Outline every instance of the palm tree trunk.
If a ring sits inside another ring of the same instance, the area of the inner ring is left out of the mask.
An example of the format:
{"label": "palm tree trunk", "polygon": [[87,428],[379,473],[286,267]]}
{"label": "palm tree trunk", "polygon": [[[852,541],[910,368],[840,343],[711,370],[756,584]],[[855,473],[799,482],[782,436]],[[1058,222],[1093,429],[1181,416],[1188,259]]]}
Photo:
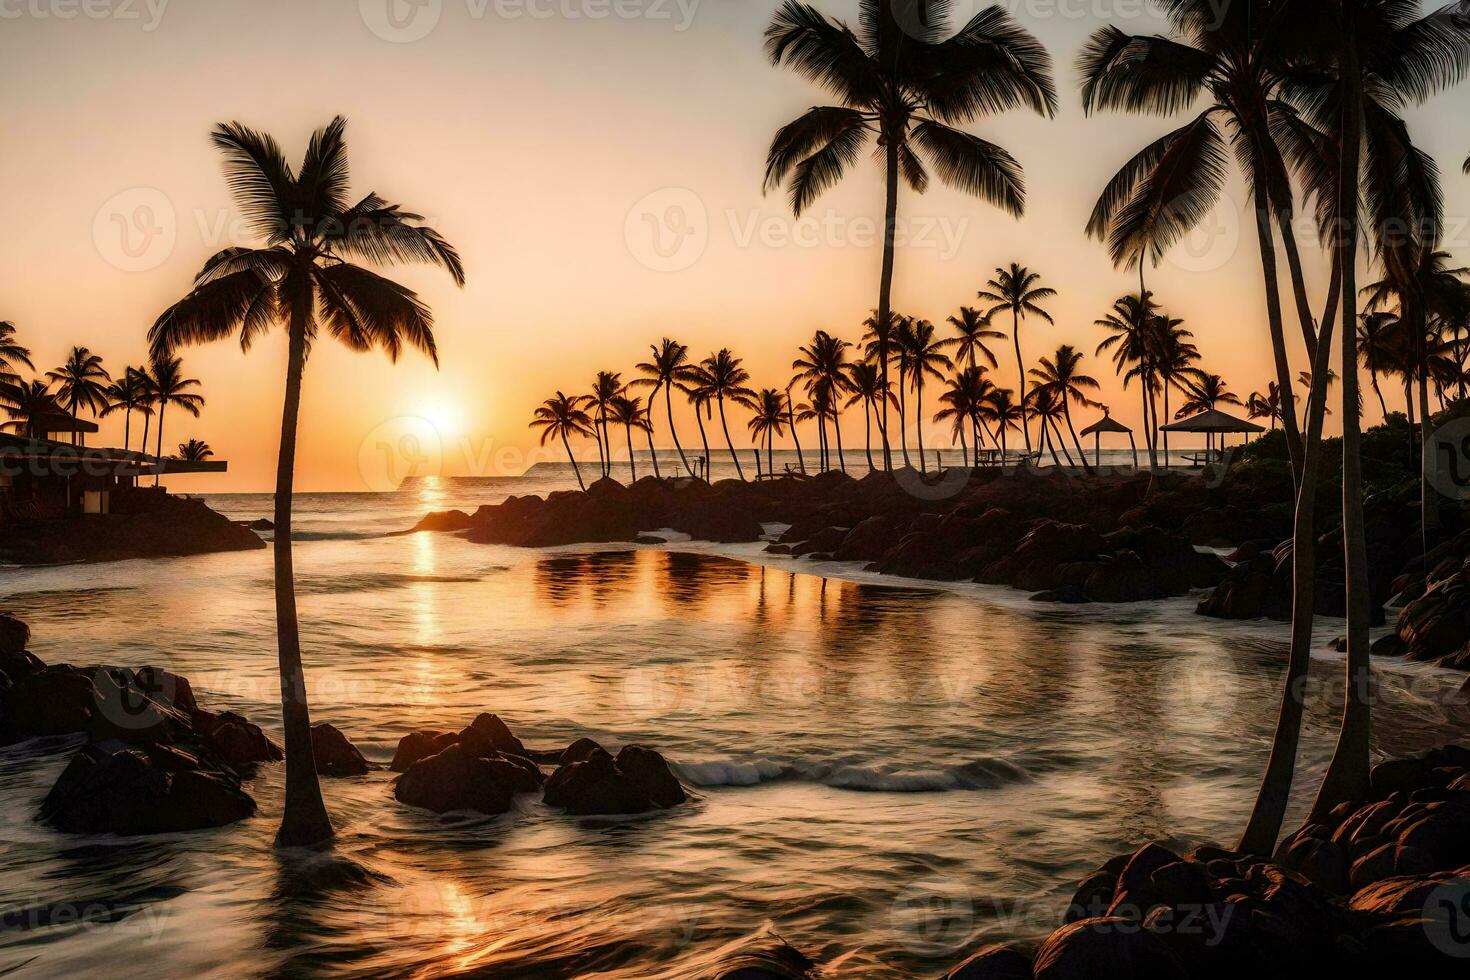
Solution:
{"label": "palm tree trunk", "polygon": [[832,415],[833,429],[835,437],[837,450],[837,458],[841,471],[846,474],[845,460],[843,454],[843,449],[839,413],[834,403]]}
{"label": "palm tree trunk", "polygon": [[1154,443],[1154,421],[1150,412],[1149,386],[1146,380],[1141,385],[1141,395],[1144,431],[1150,462],[1150,471],[1158,469],[1157,455]]}
{"label": "palm tree trunk", "polygon": [[1067,426],[1070,431],[1085,473],[1091,475],[1092,469],[1088,462],[1070,414],[1070,398],[1064,391],[1063,398],[1064,415]]}
{"label": "palm tree trunk", "polygon": [[1385,422],[1388,414],[1386,406],[1386,402],[1380,388],[1378,378],[1378,372],[1376,367],[1370,367],[1370,380],[1371,386],[1380,404],[1381,412]]}
{"label": "palm tree trunk", "polygon": [[1060,426],[1053,418],[1044,423],[1051,427],[1051,436],[1053,444],[1060,447],[1062,455],[1067,461],[1068,466],[1070,467],[1075,465],[1065,441],[1061,434]]}
{"label": "palm tree trunk", "polygon": [[[891,291],[893,275],[899,171],[898,138],[890,137],[885,140],[885,228],[880,283],[877,326],[880,333],[880,358],[884,391],[888,392],[888,332],[891,315]],[[883,408],[883,455],[885,472],[892,472],[891,451],[888,436],[888,404],[885,397]]]}
{"label": "palm tree trunk", "polygon": [[957,427],[957,432],[962,450],[962,466],[967,469],[971,468],[970,459],[965,437],[963,423]]}
{"label": "palm tree trunk", "polygon": [[1048,436],[1048,428],[1046,420],[1042,419],[1039,428],[1039,432],[1038,436],[1040,445],[1047,449],[1056,467],[1060,469],[1062,465],[1052,441]]}
{"label": "palm tree trunk", "polygon": [[155,468],[154,487],[159,486],[163,458],[162,447],[164,428],[164,418],[167,401],[161,400],[158,413],[160,422],[157,433],[157,445],[156,458],[158,462]]}
{"label": "palm tree trunk", "polygon": [[140,448],[140,452],[146,454],[148,442],[148,435],[151,422],[151,414],[144,414],[145,426],[142,434],[142,438]]}
{"label": "palm tree trunk", "polygon": [[1322,433],[1334,322],[1324,320],[1312,365],[1313,385],[1309,397],[1302,481],[1297,493],[1292,536],[1293,587],[1292,616],[1289,655],[1272,745],[1263,779],[1238,850],[1267,858],[1274,853],[1293,785],[1304,707],[1304,686],[1309,670],[1315,607],[1315,502],[1322,450]]}
{"label": "palm tree trunk", "polygon": [[286,780],[282,822],[276,838],[278,846],[305,846],[331,838],[333,829],[323,801],[313,753],[307,691],[300,648],[292,553],[292,503],[295,453],[305,352],[307,308],[298,300],[290,325],[287,372],[274,503],[274,573],[279,667],[282,697]]}
{"label": "palm tree trunk", "polygon": [[[1281,392],[1281,414],[1295,486],[1300,486],[1302,479],[1302,447],[1297,415],[1293,399],[1290,370],[1284,334],[1275,246],[1270,221],[1270,195],[1258,193],[1254,208],[1258,244],[1261,260],[1274,365]],[[1260,149],[1253,152],[1253,165],[1261,176],[1256,182],[1257,187],[1264,186],[1266,167]]]}
{"label": "palm tree trunk", "polygon": [[[1019,337],[1019,315],[1017,310],[1013,305],[1013,341],[1018,369],[1019,387],[1019,403],[1024,405],[1026,398],[1026,375]],[[1025,441],[1026,450],[1029,456],[1032,449],[1027,420],[1023,416],[1020,421],[1020,425]]]}
{"label": "palm tree trunk", "polygon": [[671,398],[672,384],[665,384],[664,389],[666,404],[666,411],[671,435],[682,464],[687,472],[692,476],[693,472],[688,462],[677,434],[672,412]]}
{"label": "palm tree trunk", "polygon": [[637,479],[636,470],[636,464],[631,437],[631,423],[625,423],[625,434],[629,456],[630,474],[630,483],[636,483]]}
{"label": "palm tree trunk", "polygon": [[1342,273],[1341,340],[1343,433],[1342,440],[1342,523],[1346,571],[1347,647],[1344,709],[1336,748],[1313,807],[1313,814],[1325,814],[1341,802],[1365,797],[1368,787],[1371,730],[1368,573],[1362,496],[1360,424],[1358,420],[1355,316],[1357,295],[1356,258],[1362,112],[1362,77],[1359,71],[1354,20],[1350,16],[1342,21],[1345,55],[1340,70],[1344,90],[1339,202],[1342,241],[1338,243]]}
{"label": "palm tree trunk", "polygon": [[803,453],[797,431],[793,404],[788,390],[786,394],[787,398],[787,418],[798,458],[799,468],[804,475],[806,471]]}
{"label": "palm tree trunk", "polygon": [[1164,410],[1164,420],[1160,430],[1162,436],[1163,454],[1163,463],[1164,469],[1168,470],[1171,465],[1169,454],[1169,433],[1167,427],[1172,418],[1170,411],[1170,381],[1166,378],[1163,388]]}
{"label": "palm tree trunk", "polygon": [[774,429],[768,429],[766,435],[767,465],[767,471],[769,476],[774,477],[773,460],[773,439]]}
{"label": "palm tree trunk", "polygon": [[644,429],[648,444],[651,458],[654,462],[655,476],[656,479],[661,479],[657,466],[656,455],[652,438],[652,432],[651,427]]}
{"label": "palm tree trunk", "polygon": [[[1421,423],[1420,432],[1420,489],[1421,511],[1421,554],[1427,554],[1430,531],[1439,529],[1437,498],[1430,495],[1429,490],[1430,472],[1433,461],[1429,443],[1431,429],[1427,390],[1428,362],[1420,362],[1419,401]],[[1436,505],[1431,507],[1431,500]]]}
{"label": "palm tree trunk", "polygon": [[1292,225],[1292,213],[1283,209],[1273,209],[1276,214],[1278,227],[1286,255],[1291,284],[1309,363],[1314,363],[1317,338],[1300,256]]}
{"label": "palm tree trunk", "polygon": [[918,447],[918,453],[921,464],[921,472],[927,472],[923,440],[923,423],[924,419],[922,405],[922,367],[915,379],[917,425],[916,426],[916,435]]}
{"label": "palm tree trunk", "polygon": [[724,433],[731,458],[735,466],[739,480],[746,481],[738,459],[738,455],[734,449],[728,428],[723,403],[723,397],[721,393],[717,398],[722,429]]}
{"label": "palm tree trunk", "polygon": [[901,367],[899,381],[899,401],[898,410],[900,426],[900,442],[905,468],[913,468],[907,449],[905,381],[906,382],[905,372]]}
{"label": "palm tree trunk", "polygon": [[124,450],[128,449],[130,445],[130,420],[132,408],[130,404],[125,411],[125,425]]}
{"label": "palm tree trunk", "polygon": [[600,477],[608,476],[607,449],[604,445],[601,411],[600,409],[594,414],[593,425],[593,432],[598,448]]}
{"label": "palm tree trunk", "polygon": [[[705,428],[703,423],[704,419],[701,413],[702,406],[696,404],[696,419],[700,434],[703,451],[703,459],[704,469],[703,478],[707,481],[711,478],[711,457]],[[707,406],[703,407],[707,410]]]}
{"label": "palm tree trunk", "polygon": [[824,414],[817,413],[818,429],[818,472],[822,473],[828,470],[828,456]]}
{"label": "palm tree trunk", "polygon": [[569,442],[564,431],[561,434],[561,438],[569,459],[572,465],[581,490],[586,491],[586,486],[581,474],[580,469],[570,447]]}
{"label": "palm tree trunk", "polygon": [[872,414],[869,402],[866,398],[863,401],[865,426],[864,427],[865,439],[864,443],[865,455],[870,472],[876,469],[871,449],[871,431],[872,423],[871,416]]}

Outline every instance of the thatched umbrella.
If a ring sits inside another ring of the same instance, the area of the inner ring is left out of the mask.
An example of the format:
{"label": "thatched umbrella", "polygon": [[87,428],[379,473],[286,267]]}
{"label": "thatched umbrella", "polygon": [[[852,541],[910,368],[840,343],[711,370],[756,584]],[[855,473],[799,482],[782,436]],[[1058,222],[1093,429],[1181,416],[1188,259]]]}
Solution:
{"label": "thatched umbrella", "polygon": [[1250,434],[1264,432],[1263,427],[1247,420],[1235,417],[1216,409],[1208,409],[1191,417],[1163,426],[1165,432],[1202,433],[1207,434],[1207,454],[1211,449],[1210,438],[1217,434],[1222,435],[1222,448],[1224,435],[1230,433]]}
{"label": "thatched umbrella", "polygon": [[1093,434],[1095,441],[1095,465],[1101,468],[1100,453],[1100,437],[1102,433],[1126,433],[1129,439],[1135,470],[1139,464],[1135,440],[1131,429],[1125,425],[1111,418],[1109,410],[1105,407],[1103,418],[1082,430],[1080,434],[1083,438]]}

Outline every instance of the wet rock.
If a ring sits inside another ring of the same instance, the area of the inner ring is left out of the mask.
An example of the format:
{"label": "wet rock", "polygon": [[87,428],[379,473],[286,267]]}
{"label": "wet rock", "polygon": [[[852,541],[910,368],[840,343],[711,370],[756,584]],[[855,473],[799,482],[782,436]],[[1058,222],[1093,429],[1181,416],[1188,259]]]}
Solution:
{"label": "wet rock", "polygon": [[198,760],[176,749],[148,750],[123,746],[87,745],[74,756],[42,803],[40,818],[63,832],[75,833],[135,835],[188,831],[221,826],[253,816],[256,805],[231,774],[204,768]]}
{"label": "wet rock", "polygon": [[0,613],[0,656],[11,656],[20,654],[28,648],[31,636],[31,632],[27,623],[9,613]]}
{"label": "wet rock", "polygon": [[1152,569],[1145,564],[1141,557],[1131,551],[1122,551],[1117,554],[1103,558],[1088,576],[1083,591],[1090,601],[1112,603],[1136,602],[1164,597],[1168,592]]}
{"label": "wet rock", "polygon": [[401,738],[390,766],[391,771],[403,773],[416,762],[438,753],[448,746],[457,742],[459,738],[458,732],[416,731]]}
{"label": "wet rock", "polygon": [[641,545],[661,545],[668,542],[665,538],[654,535],[640,534],[633,539],[633,543]]}
{"label": "wet rock", "polygon": [[316,770],[321,775],[335,777],[346,777],[366,774],[371,767],[361,753],[340,730],[329,724],[322,723],[311,726],[311,738]]}
{"label": "wet rock", "polygon": [[52,564],[66,562],[96,562],[262,549],[266,547],[259,535],[210,509],[202,499],[175,497],[150,487],[113,492],[111,513],[104,520],[86,519],[8,523],[4,537],[0,537],[0,561],[28,564]]}
{"label": "wet rock", "polygon": [[1064,921],[1069,923],[1103,915],[1111,904],[1118,884],[1118,873],[1101,868],[1080,882],[1065,912]]}
{"label": "wet rock", "polygon": [[410,529],[410,533],[425,531],[434,531],[441,532],[465,530],[471,526],[472,520],[469,514],[457,509],[452,509],[443,511],[430,512]]}
{"label": "wet rock", "polygon": [[1186,974],[1178,959],[1156,935],[1141,928],[1137,922],[1119,918],[1100,917],[1083,920],[1066,926],[1052,934],[1038,950],[1033,966],[1034,980],[1186,980]]}
{"label": "wet rock", "polygon": [[263,733],[262,729],[237,713],[225,711],[217,714],[201,709],[193,712],[192,719],[195,730],[206,744],[227,764],[235,768],[246,768],[262,763],[280,761],[285,757],[281,747]]}
{"label": "wet rock", "polygon": [[697,540],[725,543],[739,543],[759,541],[765,532],[759,521],[749,513],[717,498],[712,498],[708,501],[687,506],[676,514],[671,522],[671,526]]}
{"label": "wet rock", "polygon": [[1010,945],[997,944],[983,947],[946,974],[941,980],[1029,980],[1032,976],[1032,956],[1018,948]]}
{"label": "wet rock", "polygon": [[620,750],[616,759],[616,767],[630,780],[658,807],[667,808],[683,803],[687,798],[684,789],[672,772],[664,758],[655,751],[639,745],[627,745]]}
{"label": "wet rock", "polygon": [[508,727],[497,715],[489,713],[480,713],[468,727],[459,733],[459,741],[472,747],[477,754],[487,755],[493,752],[516,755],[524,757],[528,755],[526,748],[518,738],[512,734]]}
{"label": "wet rock", "polygon": [[795,556],[804,556],[819,552],[834,553],[844,541],[849,532],[849,528],[841,527],[829,527],[823,529],[809,539],[792,547],[791,554]]}
{"label": "wet rock", "polygon": [[271,520],[264,518],[259,518],[248,522],[246,526],[252,530],[257,531],[274,531],[275,525]]}
{"label": "wet rock", "polygon": [[845,535],[834,553],[837,560],[846,561],[877,561],[899,541],[906,529],[906,523],[895,517],[884,515],[874,515],[861,521]]}
{"label": "wet rock", "polygon": [[559,760],[559,765],[567,765],[574,762],[582,761],[597,753],[607,754],[601,745],[594,740],[582,736],[576,740],[561,753]]}
{"label": "wet rock", "polygon": [[487,756],[478,755],[463,743],[454,743],[436,754],[413,763],[395,782],[395,796],[400,802],[442,814],[454,811],[474,811],[492,816],[509,811],[516,793],[533,791],[539,785],[533,764],[495,753]]}
{"label": "wet rock", "polygon": [[85,731],[97,709],[99,698],[91,677],[87,672],[69,665],[43,666],[13,681],[4,722],[5,731],[3,741],[7,742],[32,737],[71,734]]}
{"label": "wet rock", "polygon": [[594,744],[580,760],[564,764],[554,772],[545,785],[545,803],[577,815],[595,815],[634,814],[677,805],[685,801],[686,794],[664,759],[655,751],[639,746],[625,746],[615,758]]}
{"label": "wet rock", "polygon": [[714,975],[715,980],[809,980],[815,976],[815,964],[797,949],[783,942],[740,953],[721,966]]}

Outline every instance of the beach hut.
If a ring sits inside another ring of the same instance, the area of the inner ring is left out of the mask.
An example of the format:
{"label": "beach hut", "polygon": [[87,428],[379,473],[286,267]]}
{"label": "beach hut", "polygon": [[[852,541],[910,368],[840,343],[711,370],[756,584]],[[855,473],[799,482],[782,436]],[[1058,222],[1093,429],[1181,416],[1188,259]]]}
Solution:
{"label": "beach hut", "polygon": [[1247,420],[1235,417],[1216,409],[1209,409],[1188,418],[1163,426],[1165,432],[1194,433],[1204,433],[1207,437],[1207,445],[1205,454],[1202,460],[1197,458],[1192,461],[1208,464],[1216,451],[1213,445],[1213,437],[1217,435],[1221,436],[1221,449],[1223,449],[1224,436],[1231,433],[1248,434],[1264,432],[1263,427]]}
{"label": "beach hut", "polygon": [[1109,410],[1105,408],[1103,418],[1082,430],[1081,434],[1084,438],[1089,435],[1093,436],[1095,441],[1094,462],[1096,466],[1101,467],[1100,452],[1100,437],[1102,433],[1126,433],[1128,437],[1133,458],[1133,463],[1136,470],[1139,463],[1135,440],[1131,429],[1125,425],[1111,418]]}

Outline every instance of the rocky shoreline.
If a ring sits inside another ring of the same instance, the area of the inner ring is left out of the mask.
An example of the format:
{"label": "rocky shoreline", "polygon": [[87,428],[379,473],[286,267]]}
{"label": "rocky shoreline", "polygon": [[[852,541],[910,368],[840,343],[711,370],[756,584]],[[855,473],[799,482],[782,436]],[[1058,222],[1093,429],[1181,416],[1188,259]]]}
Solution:
{"label": "rocky shoreline", "polygon": [[211,553],[262,549],[266,545],[258,534],[212,510],[203,500],[174,496],[160,490],[140,489],[114,493],[111,513],[58,520],[13,521],[5,524],[0,536],[0,563],[39,565],[85,562],[103,562],[142,558],[176,557]]}

